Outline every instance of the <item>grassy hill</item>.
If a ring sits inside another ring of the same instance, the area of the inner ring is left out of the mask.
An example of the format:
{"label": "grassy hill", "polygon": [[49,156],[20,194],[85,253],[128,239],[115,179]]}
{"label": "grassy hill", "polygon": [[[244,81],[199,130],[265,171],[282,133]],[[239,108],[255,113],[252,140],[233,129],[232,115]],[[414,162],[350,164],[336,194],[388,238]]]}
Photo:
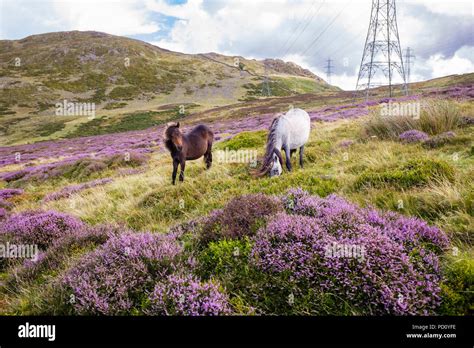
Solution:
{"label": "grassy hill", "polygon": [[[128,119],[136,115],[143,120],[143,113],[157,112],[145,122],[137,121],[147,126],[158,124],[174,115],[179,105],[185,105],[185,110],[181,115],[189,114],[188,106],[192,105],[193,110],[203,110],[236,102],[263,98],[262,83],[266,65],[271,80],[270,84],[273,96],[287,96],[303,93],[330,91],[338,90],[310,72],[292,63],[286,63],[280,60],[249,60],[242,57],[230,57],[213,53],[192,55],[169,51],[137,40],[95,32],[82,32],[75,31],[35,35],[19,40],[1,40],[0,45],[0,128],[3,144],[24,142],[26,137],[31,142],[51,138],[81,135],[81,125],[90,121],[84,116],[56,116],[54,106],[65,99],[70,102],[93,102],[96,106],[96,116],[103,119],[82,127],[97,126],[97,123],[111,125],[110,130],[123,129],[123,125],[113,125],[117,123],[129,123]],[[163,117],[165,110],[170,114]]]}

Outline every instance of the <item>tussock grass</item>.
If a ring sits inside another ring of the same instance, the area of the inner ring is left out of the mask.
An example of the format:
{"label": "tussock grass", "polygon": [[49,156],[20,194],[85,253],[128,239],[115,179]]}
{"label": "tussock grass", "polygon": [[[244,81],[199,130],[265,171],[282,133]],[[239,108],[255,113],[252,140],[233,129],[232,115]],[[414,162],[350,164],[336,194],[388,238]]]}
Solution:
{"label": "tussock grass", "polygon": [[455,102],[447,100],[435,100],[429,102],[422,106],[419,122],[419,126],[421,130],[429,134],[438,134],[455,129],[459,126],[461,114],[459,108]]}
{"label": "tussock grass", "polygon": [[396,140],[400,134],[408,130],[415,129],[433,135],[456,129],[460,125],[461,115],[458,105],[455,102],[446,100],[429,100],[421,105],[420,117],[417,118],[411,115],[401,116],[383,116],[378,108],[371,111],[371,116],[365,124],[363,128],[363,134],[365,137],[376,136],[381,139],[389,139]]}

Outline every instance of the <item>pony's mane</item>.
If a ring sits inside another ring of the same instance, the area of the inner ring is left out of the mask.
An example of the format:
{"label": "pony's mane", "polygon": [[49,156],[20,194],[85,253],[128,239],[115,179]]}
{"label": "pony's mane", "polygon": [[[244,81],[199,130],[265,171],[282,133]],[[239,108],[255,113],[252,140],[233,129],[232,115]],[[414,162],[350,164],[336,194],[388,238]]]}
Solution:
{"label": "pony's mane", "polygon": [[177,123],[174,124],[168,123],[166,128],[163,133],[163,137],[165,146],[170,152],[174,152],[176,150],[174,145],[172,141],[171,140],[171,132],[177,127]]}
{"label": "pony's mane", "polygon": [[268,173],[272,166],[274,150],[275,150],[276,138],[276,132],[278,123],[282,115],[280,114],[273,119],[271,125],[269,129],[269,133],[267,137],[266,149],[261,169],[255,174],[258,176],[262,176]]}

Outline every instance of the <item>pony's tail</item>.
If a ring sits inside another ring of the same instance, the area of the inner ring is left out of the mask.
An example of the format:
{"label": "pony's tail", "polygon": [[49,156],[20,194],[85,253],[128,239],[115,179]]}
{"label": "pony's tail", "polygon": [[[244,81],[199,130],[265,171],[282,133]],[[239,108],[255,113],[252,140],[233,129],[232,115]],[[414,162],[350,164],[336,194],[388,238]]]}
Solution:
{"label": "pony's tail", "polygon": [[269,129],[269,133],[267,138],[266,149],[261,168],[252,172],[252,175],[256,177],[261,177],[267,174],[270,170],[272,166],[273,159],[273,155],[275,151],[276,133],[276,129],[278,124],[279,116],[274,118],[271,125]]}

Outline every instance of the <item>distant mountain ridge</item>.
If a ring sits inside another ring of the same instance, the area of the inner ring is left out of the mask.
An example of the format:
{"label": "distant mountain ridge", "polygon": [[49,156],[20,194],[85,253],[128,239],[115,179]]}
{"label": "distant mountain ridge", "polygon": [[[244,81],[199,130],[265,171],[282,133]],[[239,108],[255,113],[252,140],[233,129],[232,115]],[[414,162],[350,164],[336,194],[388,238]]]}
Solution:
{"label": "distant mountain ridge", "polygon": [[[138,40],[96,32],[86,32],[72,31],[35,35],[19,40],[0,40],[0,81],[3,88],[10,91],[0,93],[0,101],[3,105],[14,106],[17,102],[35,109],[40,112],[48,108],[58,98],[67,97],[71,99],[92,101],[97,103],[120,102],[125,100],[142,99],[149,100],[157,96],[175,93],[177,98],[181,95],[193,95],[197,89],[216,89],[227,88],[228,99],[236,100],[255,95],[261,81],[258,77],[264,73],[264,64],[268,63],[270,75],[278,75],[281,91],[274,91],[278,94],[297,93],[336,89],[309,71],[291,63],[269,59],[263,61],[249,60],[238,56],[239,65],[233,65],[235,58],[217,54],[186,54],[170,51]],[[300,89],[291,87],[292,79],[301,79],[302,83]],[[306,83],[308,78],[314,79],[313,85]],[[227,66],[215,61],[230,62]]]}

